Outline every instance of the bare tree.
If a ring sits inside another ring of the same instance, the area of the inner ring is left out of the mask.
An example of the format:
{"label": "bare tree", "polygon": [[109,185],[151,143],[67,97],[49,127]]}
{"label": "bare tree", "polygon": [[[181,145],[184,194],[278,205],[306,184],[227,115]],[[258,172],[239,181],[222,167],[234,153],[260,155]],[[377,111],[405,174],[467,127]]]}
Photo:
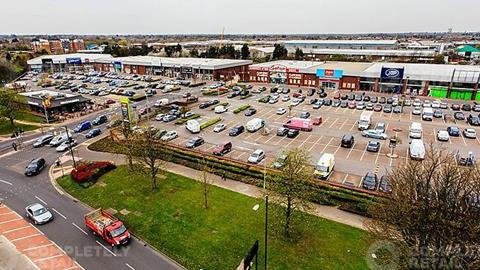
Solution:
{"label": "bare tree", "polygon": [[297,149],[287,150],[282,153],[286,156],[286,158],[280,170],[280,176],[269,182],[267,188],[272,194],[271,198],[278,204],[285,206],[284,218],[284,232],[287,237],[291,237],[292,227],[292,220],[294,213],[298,210],[305,210],[309,208],[308,198],[310,193],[305,182],[312,180],[313,168],[310,164],[310,155],[304,149],[296,148]]}
{"label": "bare tree", "polygon": [[210,179],[208,178],[209,168],[207,161],[206,162],[205,157],[202,161],[202,165],[201,163],[202,168],[200,172],[200,180],[202,184],[202,190],[204,197],[204,208],[207,209],[208,209],[208,195],[210,191],[211,183]]}
{"label": "bare tree", "polygon": [[388,194],[384,202],[371,205],[369,211],[373,218],[367,225],[370,231],[379,238],[387,240],[397,248],[396,255],[401,268],[412,269],[479,269],[480,265],[480,196],[480,175],[477,166],[465,167],[459,166],[453,154],[447,151],[438,149],[431,145],[423,162],[409,162],[405,165],[394,168],[388,177],[393,192]]}
{"label": "bare tree", "polygon": [[158,174],[165,166],[167,158],[161,155],[166,155],[164,150],[162,151],[163,146],[162,142],[158,142],[154,140],[155,131],[152,129],[148,129],[143,132],[139,134],[132,135],[133,138],[131,147],[132,151],[132,159],[143,166],[137,166],[143,173],[150,176],[151,182],[152,190],[157,190],[157,178]]}

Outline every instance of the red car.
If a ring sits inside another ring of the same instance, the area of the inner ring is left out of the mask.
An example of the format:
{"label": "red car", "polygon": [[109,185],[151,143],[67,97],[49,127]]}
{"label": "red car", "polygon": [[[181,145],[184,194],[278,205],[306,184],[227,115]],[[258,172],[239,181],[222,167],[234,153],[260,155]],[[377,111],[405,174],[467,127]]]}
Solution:
{"label": "red car", "polygon": [[356,102],[352,101],[348,103],[348,108],[351,109],[355,109],[356,107]]}
{"label": "red car", "polygon": [[107,99],[106,101],[105,99],[105,104],[112,104],[116,103],[116,101],[112,99]]}
{"label": "red car", "polygon": [[341,95],[340,92],[336,92],[333,97],[335,99],[340,99]]}

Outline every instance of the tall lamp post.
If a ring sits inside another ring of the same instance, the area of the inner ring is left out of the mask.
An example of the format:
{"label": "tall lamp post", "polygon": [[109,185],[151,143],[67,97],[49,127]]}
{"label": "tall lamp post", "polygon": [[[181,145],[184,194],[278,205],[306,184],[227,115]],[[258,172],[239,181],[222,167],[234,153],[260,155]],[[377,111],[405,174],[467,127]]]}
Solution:
{"label": "tall lamp post", "polygon": [[73,163],[73,167],[76,168],[76,162],[74,156],[73,150],[71,144],[70,145],[71,141],[71,138],[69,134],[67,126],[64,126],[66,132],[67,138],[68,143],[69,141],[69,148]]}
{"label": "tall lamp post", "polygon": [[[265,222],[264,241],[264,270],[267,270],[267,261],[268,255],[267,257],[268,245],[268,198],[269,198],[267,194],[265,197]],[[254,211],[258,211],[261,205],[257,204],[252,208]]]}

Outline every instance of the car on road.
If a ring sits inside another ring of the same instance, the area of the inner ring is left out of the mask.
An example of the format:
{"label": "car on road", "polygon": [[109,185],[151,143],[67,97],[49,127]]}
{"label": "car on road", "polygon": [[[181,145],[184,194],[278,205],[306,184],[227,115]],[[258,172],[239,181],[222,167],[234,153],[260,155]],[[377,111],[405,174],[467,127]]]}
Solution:
{"label": "car on road", "polygon": [[439,130],[437,133],[437,139],[440,141],[449,141],[449,132],[445,130]]}
{"label": "car on road", "polygon": [[299,118],[306,119],[310,117],[310,113],[306,111],[303,111],[303,113],[302,111],[299,117]]}
{"label": "car on road", "polygon": [[279,136],[286,136],[289,131],[289,129],[287,128],[281,127],[277,129],[276,135]]}
{"label": "car on road", "polygon": [[385,175],[383,175],[380,180],[379,189],[379,191],[386,193],[388,193],[392,192],[392,188],[389,180],[387,176]]}
{"label": "car on road", "polygon": [[200,137],[196,137],[189,139],[186,143],[186,147],[189,148],[195,148],[205,143],[204,139]]}
{"label": "car on road", "polygon": [[469,128],[465,128],[463,131],[463,135],[465,138],[476,139],[476,133],[475,129]]}
{"label": "car on road", "polygon": [[215,125],[214,129],[212,130],[216,133],[218,133],[226,129],[226,125],[224,123],[220,123],[220,124]]}
{"label": "car on road", "polygon": [[191,111],[187,111],[189,112],[184,113],[181,117],[185,119],[186,118],[188,118],[194,115],[195,115],[195,113]]}
{"label": "car on road", "polygon": [[282,115],[286,113],[287,111],[287,109],[283,108],[279,108],[276,110],[276,114],[278,115]]}
{"label": "car on road", "polygon": [[298,136],[299,134],[299,130],[291,129],[289,129],[287,135],[288,138],[294,138]]}
{"label": "car on road", "polygon": [[178,133],[175,131],[168,131],[166,134],[161,137],[161,140],[164,141],[170,141],[178,137]]}
{"label": "car on road", "polygon": [[220,145],[219,145],[213,149],[213,154],[215,155],[222,156],[226,154],[232,150],[232,144],[231,142],[227,142],[227,143]]}
{"label": "car on road", "polygon": [[47,135],[42,136],[39,138],[33,143],[33,147],[36,148],[41,147],[45,145],[50,143],[54,137],[55,136],[51,134],[47,134]]}
{"label": "car on road", "polygon": [[455,112],[454,114],[454,118],[457,120],[465,120],[465,116],[463,112]]}
{"label": "car on road", "polygon": [[230,136],[237,136],[244,132],[245,128],[243,127],[245,126],[239,125],[234,127],[230,130],[229,135]]}
{"label": "car on road", "polygon": [[249,156],[248,161],[249,163],[256,164],[260,163],[265,157],[265,152],[261,149],[257,149]]}
{"label": "car on road", "polygon": [[79,124],[74,128],[74,132],[77,133],[78,133],[82,132],[91,128],[92,126],[90,121],[86,121],[84,122],[83,122]]}
{"label": "car on road", "polygon": [[47,223],[53,220],[54,218],[53,214],[46,207],[39,203],[33,203],[35,204],[28,205],[25,209],[26,213],[26,217],[32,220],[35,225],[42,225]]}
{"label": "car on road", "polygon": [[380,142],[376,141],[372,141],[374,140],[368,142],[366,150],[370,152],[378,152],[380,148]]}
{"label": "car on road", "polygon": [[37,175],[46,167],[46,163],[45,159],[41,158],[38,158],[31,160],[27,166],[26,167],[24,174],[26,176],[32,176]]}
{"label": "car on road", "polygon": [[363,188],[368,190],[373,191],[377,189],[377,183],[378,181],[377,176],[375,173],[371,172],[367,172],[365,176],[362,179],[362,186]]}
{"label": "car on road", "polygon": [[107,122],[108,120],[107,116],[105,115],[101,115],[97,117],[92,121],[93,126],[94,125],[100,125]]}
{"label": "car on road", "polygon": [[253,108],[249,108],[245,111],[244,115],[246,116],[250,116],[254,115],[257,111],[257,110]]}
{"label": "car on road", "polygon": [[92,138],[97,136],[101,134],[101,130],[98,128],[96,128],[91,130],[84,136],[87,138]]}
{"label": "car on road", "polygon": [[449,135],[449,136],[458,137],[460,136],[460,129],[458,127],[454,126],[449,126],[447,129],[447,131]]}
{"label": "car on road", "polygon": [[59,145],[56,149],[57,152],[63,152],[68,150],[72,147],[73,147],[77,145],[77,141],[76,140],[71,138],[70,141],[66,141]]}
{"label": "car on road", "polygon": [[228,110],[226,106],[218,105],[220,106],[216,106],[214,109],[214,112],[217,114],[221,114],[228,111]]}
{"label": "car on road", "polygon": [[378,130],[370,129],[368,130],[364,130],[361,132],[362,136],[366,137],[367,138],[371,138],[385,140],[388,138],[388,135],[385,133]]}

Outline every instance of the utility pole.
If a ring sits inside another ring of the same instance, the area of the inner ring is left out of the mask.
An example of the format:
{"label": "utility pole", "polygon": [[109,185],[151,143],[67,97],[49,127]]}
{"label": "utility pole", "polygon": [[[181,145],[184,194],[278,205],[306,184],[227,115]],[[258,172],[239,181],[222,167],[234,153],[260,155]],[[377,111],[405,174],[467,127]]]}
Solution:
{"label": "utility pole", "polygon": [[267,249],[268,239],[268,195],[266,195],[265,198],[265,232],[264,241],[265,239],[264,248],[264,270],[267,270],[267,253],[268,247]]}
{"label": "utility pole", "polygon": [[70,142],[71,144],[71,139],[69,134],[67,126],[64,126],[67,137],[67,141],[69,142],[69,148],[71,155],[73,163],[73,167],[76,168],[76,162],[74,156],[73,150],[71,145]]}

